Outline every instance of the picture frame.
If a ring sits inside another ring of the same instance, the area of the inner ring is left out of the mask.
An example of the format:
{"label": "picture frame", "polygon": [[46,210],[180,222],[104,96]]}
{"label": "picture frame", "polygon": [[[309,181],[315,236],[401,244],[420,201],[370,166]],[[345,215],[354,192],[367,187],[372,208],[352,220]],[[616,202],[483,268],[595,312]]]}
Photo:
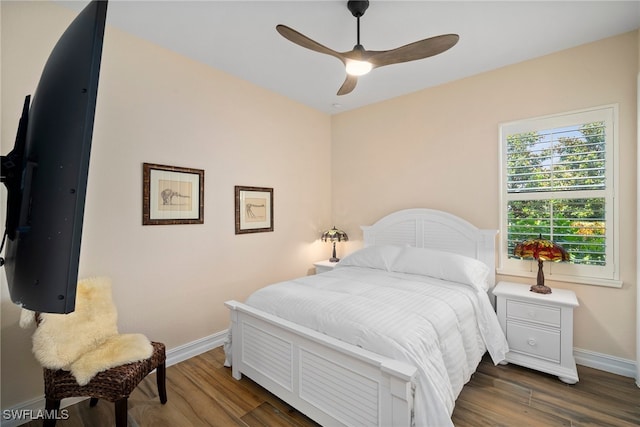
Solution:
{"label": "picture frame", "polygon": [[142,221],[144,225],[204,224],[204,170],[148,163],[143,163],[143,214]]}
{"label": "picture frame", "polygon": [[235,234],[240,234],[264,232],[270,232],[274,231],[273,203],[273,188],[241,186],[235,186]]}

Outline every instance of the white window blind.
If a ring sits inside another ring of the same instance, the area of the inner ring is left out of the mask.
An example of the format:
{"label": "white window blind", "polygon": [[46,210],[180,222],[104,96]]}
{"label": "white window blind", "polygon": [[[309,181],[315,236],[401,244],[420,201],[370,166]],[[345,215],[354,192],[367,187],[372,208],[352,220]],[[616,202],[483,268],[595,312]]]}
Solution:
{"label": "white window blind", "polygon": [[512,271],[532,271],[531,263],[512,256],[516,244],[526,239],[541,236],[563,246],[572,258],[568,263],[545,263],[547,274],[556,275],[557,280],[587,281],[591,278],[609,280],[617,280],[617,258],[615,231],[615,126],[616,106],[595,109],[509,123],[501,125],[502,162],[501,207],[501,269]]}

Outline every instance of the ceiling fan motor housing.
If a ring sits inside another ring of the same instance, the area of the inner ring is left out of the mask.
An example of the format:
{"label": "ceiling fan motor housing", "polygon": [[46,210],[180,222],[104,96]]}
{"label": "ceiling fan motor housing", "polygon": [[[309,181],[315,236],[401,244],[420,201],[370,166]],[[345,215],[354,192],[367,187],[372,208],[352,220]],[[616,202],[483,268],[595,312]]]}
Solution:
{"label": "ceiling fan motor housing", "polygon": [[359,18],[363,16],[369,5],[369,1],[367,0],[363,1],[359,1],[351,0],[353,1],[348,1],[347,7],[351,12],[354,17]]}

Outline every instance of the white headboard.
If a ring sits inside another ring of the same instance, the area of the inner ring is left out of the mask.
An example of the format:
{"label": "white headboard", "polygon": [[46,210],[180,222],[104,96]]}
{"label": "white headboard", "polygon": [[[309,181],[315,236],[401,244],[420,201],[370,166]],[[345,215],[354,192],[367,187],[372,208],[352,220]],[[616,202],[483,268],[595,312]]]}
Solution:
{"label": "white headboard", "polygon": [[[477,259],[488,265],[493,273],[495,270],[495,240],[498,230],[488,229],[480,229],[463,219],[446,212],[429,209],[408,209],[392,213],[384,217],[371,226],[361,226],[364,237],[364,246],[379,245],[386,245],[409,246],[442,250],[463,255]],[[491,285],[495,285],[495,274],[491,274]]]}

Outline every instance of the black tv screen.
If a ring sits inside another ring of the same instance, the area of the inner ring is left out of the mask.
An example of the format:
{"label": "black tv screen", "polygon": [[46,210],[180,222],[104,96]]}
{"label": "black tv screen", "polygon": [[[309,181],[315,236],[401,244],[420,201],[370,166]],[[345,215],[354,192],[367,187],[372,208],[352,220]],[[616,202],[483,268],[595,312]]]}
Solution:
{"label": "black tv screen", "polygon": [[85,7],[58,40],[45,65],[33,97],[26,97],[13,151],[2,157],[2,180],[7,188],[6,224],[4,239],[4,266],[11,299],[16,304],[36,312],[67,313],[74,311],[88,173],[107,7],[107,1],[93,1]]}

